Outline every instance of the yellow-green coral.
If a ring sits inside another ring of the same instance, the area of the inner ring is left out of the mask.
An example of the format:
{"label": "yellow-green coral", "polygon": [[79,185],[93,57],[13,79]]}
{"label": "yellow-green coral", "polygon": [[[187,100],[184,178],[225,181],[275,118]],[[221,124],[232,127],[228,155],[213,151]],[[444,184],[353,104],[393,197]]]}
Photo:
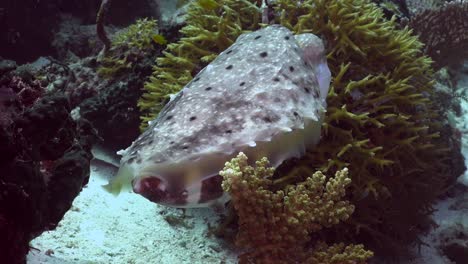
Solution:
{"label": "yellow-green coral", "polygon": [[[345,189],[351,182],[346,168],[338,172],[327,181],[325,175],[318,171],[304,181],[293,186],[288,186],[281,190],[274,191],[272,177],[275,168],[268,167],[268,159],[264,158],[256,162],[256,167],[248,166],[246,154],[240,153],[237,157],[226,163],[225,167],[220,173],[223,179],[222,188],[231,195],[233,205],[239,217],[239,231],[235,243],[247,251],[239,257],[241,263],[292,263],[363,263],[373,254],[359,246],[352,245],[345,248],[341,245],[334,245],[329,248],[322,243],[318,244],[316,251],[306,250],[306,243],[310,242],[310,234],[319,230],[323,227],[329,227],[349,218],[354,210],[354,206],[344,199]],[[341,256],[338,262],[331,259],[336,259]]]}
{"label": "yellow-green coral", "polygon": [[343,243],[339,243],[329,246],[325,243],[320,241],[315,246],[312,253],[303,263],[309,263],[332,264],[356,264],[365,263],[365,261],[373,256],[372,252],[365,249],[363,245],[346,245]]}
{"label": "yellow-green coral", "polygon": [[164,43],[164,38],[156,33],[158,33],[157,23],[156,20],[144,18],[138,20],[134,23],[115,35],[112,40],[111,48],[100,61],[100,66],[97,71],[100,77],[111,79],[116,76],[121,75],[126,71],[128,71],[140,60],[154,49],[155,43],[160,44]]}
{"label": "yellow-green coral", "polygon": [[139,19],[133,24],[129,26],[125,29],[114,36],[112,40],[112,46],[126,46],[129,48],[136,48],[140,50],[153,48],[153,37],[158,34],[157,21],[153,19],[143,18],[144,19]]}
{"label": "yellow-green coral", "polygon": [[430,211],[430,205],[454,177],[448,153],[448,139],[440,138],[440,117],[431,101],[433,75],[430,66],[431,60],[421,54],[421,44],[408,28],[399,29],[393,20],[385,20],[380,9],[368,1],[306,1],[301,7],[286,0],[279,0],[276,10],[283,13],[279,21],[297,32],[314,32],[325,38],[328,44],[328,62],[334,77],[327,100],[328,104],[321,142],[295,166],[296,171],[318,169],[325,171],[335,171],[347,166],[353,176],[353,203],[360,205],[353,217],[355,227],[359,234],[348,231],[349,238],[358,235],[370,236],[381,244],[381,249],[395,249],[414,240],[418,230],[410,227],[425,222]]}
{"label": "yellow-green coral", "polygon": [[[331,89],[327,99],[328,106],[320,143],[297,162],[290,162],[278,169],[274,183],[279,188],[302,181],[315,170],[332,173],[348,166],[353,179],[349,198],[357,207],[351,221],[336,227],[340,236],[367,242],[384,253],[393,254],[389,249],[399,248],[414,241],[421,225],[427,221],[431,203],[455,177],[456,172],[451,162],[448,139],[440,137],[441,126],[439,114],[431,102],[432,90],[432,71],[430,67],[431,60],[420,53],[422,45],[407,27],[402,29],[394,20],[386,20],[379,8],[368,0],[277,0],[272,5],[278,15],[275,21],[291,29],[296,33],[311,32],[322,37],[327,44],[329,65],[333,78]],[[218,9],[206,10],[195,2],[190,5],[186,26],[181,30],[182,38],[176,43],[169,44],[163,56],[159,58],[152,77],[145,86],[146,92],[138,104],[145,114],[142,127],[157,115],[169,94],[177,92],[200,70],[225,49],[243,32],[258,29],[261,25],[260,1],[248,0],[220,0]]]}

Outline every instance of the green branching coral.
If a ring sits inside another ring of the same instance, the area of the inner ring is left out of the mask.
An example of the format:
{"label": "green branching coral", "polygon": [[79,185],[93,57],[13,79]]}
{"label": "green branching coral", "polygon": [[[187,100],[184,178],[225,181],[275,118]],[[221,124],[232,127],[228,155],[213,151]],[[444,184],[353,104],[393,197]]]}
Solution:
{"label": "green branching coral", "polygon": [[[432,203],[459,174],[463,167],[452,162],[459,159],[459,151],[450,152],[451,144],[449,137],[441,137],[441,116],[433,104],[433,73],[430,66],[431,60],[421,54],[422,45],[408,28],[402,28],[393,20],[385,19],[380,8],[367,0],[278,0],[272,5],[277,15],[275,22],[283,25],[298,33],[311,32],[322,37],[327,43],[329,65],[333,77],[331,89],[327,99],[328,106],[320,143],[298,161],[288,162],[275,171],[275,186],[280,189],[289,184],[296,184],[303,181],[316,170],[333,173],[347,167],[352,175],[352,181],[348,198],[357,208],[350,220],[320,232],[326,232],[328,237],[364,241],[375,250],[385,254],[395,254],[397,249],[404,249],[408,243],[416,241],[418,233],[428,222]],[[146,92],[138,104],[144,113],[143,124],[154,118],[162,107],[169,94],[177,92],[200,70],[225,49],[244,31],[256,30],[261,26],[260,1],[248,0],[222,0],[216,9],[204,9],[196,1],[189,7],[187,25],[181,31],[182,37],[179,42],[170,44],[162,57],[158,58],[153,75],[145,87]]]}
{"label": "green branching coral", "polygon": [[236,240],[236,244],[247,251],[240,258],[240,263],[362,263],[372,256],[371,252],[367,251],[360,245],[350,245],[345,248],[343,244],[338,244],[328,247],[323,242],[317,243],[316,250],[307,250],[305,245],[311,241],[310,234],[348,219],[354,210],[354,206],[347,201],[343,200],[346,188],[351,182],[346,168],[338,172],[327,181],[325,176],[320,172],[315,173],[304,181],[293,186],[288,186],[281,190],[273,191],[273,182],[271,178],[275,169],[268,166],[268,159],[264,158],[256,162],[255,168],[248,165],[246,155],[240,152],[237,157],[226,163],[225,168],[219,173],[224,179],[222,185],[223,189],[231,195],[233,205],[239,217],[239,230]]}
{"label": "green branching coral", "polygon": [[[367,240],[384,253],[390,254],[415,239],[422,226],[427,224],[433,201],[459,173],[451,163],[449,149],[449,139],[440,137],[441,117],[431,102],[433,90],[431,60],[421,54],[422,45],[408,28],[399,29],[393,20],[385,20],[381,10],[368,1],[306,1],[301,7],[286,0],[279,0],[276,11],[282,12],[279,22],[298,32],[313,32],[327,39],[329,65],[334,77],[327,101],[329,106],[323,128],[323,137],[317,147],[308,153],[295,167],[296,171],[309,170],[314,167],[324,171],[335,171],[347,166],[353,176],[353,203],[358,207],[353,217],[354,232],[347,228],[349,237],[357,236],[361,240]],[[341,229],[340,236],[347,233]]]}
{"label": "green branching coral", "polygon": [[153,48],[153,37],[158,34],[157,20],[152,19],[145,18],[139,19],[136,22],[114,36],[112,40],[112,46],[126,46],[129,48],[136,48],[140,50],[149,49]]}
{"label": "green branching coral", "polygon": [[157,20],[144,18],[138,20],[133,24],[115,35],[112,40],[111,48],[101,60],[101,65],[97,71],[100,76],[106,78],[112,78],[118,75],[122,75],[126,71],[130,70],[136,63],[136,62],[141,60],[154,50],[155,40],[155,36],[158,36]]}

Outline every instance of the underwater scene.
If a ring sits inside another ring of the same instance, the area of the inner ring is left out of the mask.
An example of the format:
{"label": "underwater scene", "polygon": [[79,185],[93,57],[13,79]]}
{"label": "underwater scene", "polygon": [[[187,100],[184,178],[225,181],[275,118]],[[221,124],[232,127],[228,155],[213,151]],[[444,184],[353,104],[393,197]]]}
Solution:
{"label": "underwater scene", "polygon": [[0,0],[0,264],[295,264],[468,264],[468,26],[468,1],[460,0],[9,0]]}

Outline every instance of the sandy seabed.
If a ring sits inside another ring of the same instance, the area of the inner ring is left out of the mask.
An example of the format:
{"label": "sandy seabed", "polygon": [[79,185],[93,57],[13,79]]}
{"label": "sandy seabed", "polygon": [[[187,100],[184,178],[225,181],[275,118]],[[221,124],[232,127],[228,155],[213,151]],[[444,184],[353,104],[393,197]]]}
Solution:
{"label": "sandy seabed", "polygon": [[46,232],[31,242],[31,246],[39,250],[32,249],[28,256],[28,264],[46,263],[55,264],[66,264],[111,263],[115,264],[188,263],[236,263],[236,255],[225,242],[208,235],[208,224],[215,225],[219,217],[212,209],[207,208],[182,210],[163,206],[152,203],[140,196],[129,192],[123,193],[116,197],[106,192],[101,186],[107,183],[106,178],[114,172],[109,166],[105,166],[102,162],[92,162],[90,181],[75,200],[71,209],[66,214],[55,230]]}

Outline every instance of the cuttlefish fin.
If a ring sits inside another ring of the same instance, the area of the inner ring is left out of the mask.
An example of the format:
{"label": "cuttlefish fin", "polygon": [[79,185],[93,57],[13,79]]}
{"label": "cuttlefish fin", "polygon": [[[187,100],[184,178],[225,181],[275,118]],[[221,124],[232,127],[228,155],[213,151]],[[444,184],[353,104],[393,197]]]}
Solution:
{"label": "cuttlefish fin", "polygon": [[119,168],[119,170],[116,176],[111,180],[110,180],[108,184],[102,186],[107,192],[111,193],[115,196],[118,196],[122,191],[127,190],[131,190],[132,186],[133,175],[132,174],[130,170],[127,166],[123,166]]}

